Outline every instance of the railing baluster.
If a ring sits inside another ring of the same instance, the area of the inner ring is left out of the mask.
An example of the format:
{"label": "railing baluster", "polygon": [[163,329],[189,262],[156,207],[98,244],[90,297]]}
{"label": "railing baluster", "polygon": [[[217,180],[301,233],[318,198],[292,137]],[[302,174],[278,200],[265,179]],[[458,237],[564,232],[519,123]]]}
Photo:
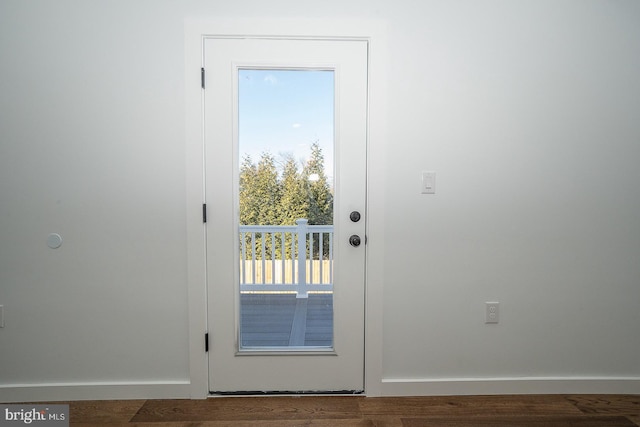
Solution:
{"label": "railing baluster", "polygon": [[261,279],[260,283],[263,284],[265,283],[265,256],[266,258],[265,236],[265,232],[261,233],[261,247],[262,251],[261,256]]}
{"label": "railing baluster", "polygon": [[252,244],[252,264],[251,262],[252,268],[252,284],[256,284],[256,259],[255,238],[255,232],[252,232],[251,236]]}
{"label": "railing baluster", "polygon": [[333,232],[329,234],[329,258],[330,262],[329,267],[329,283],[333,285],[333,258],[334,260],[333,253]]}
{"label": "railing baluster", "polygon": [[324,284],[323,277],[323,247],[324,233],[320,231],[319,236],[319,283]]}
{"label": "railing baluster", "polygon": [[297,277],[297,271],[298,266],[297,266],[295,261],[297,258],[295,250],[295,246],[297,242],[297,235],[295,231],[291,231],[291,236],[291,284],[294,285]]}
{"label": "railing baluster", "polygon": [[313,277],[314,269],[313,261],[314,259],[314,255],[313,251],[314,245],[313,243],[314,241],[313,237],[314,233],[310,231],[309,236],[309,279],[307,283],[314,283]]}
{"label": "railing baluster", "polygon": [[276,253],[275,236],[275,232],[271,232],[271,273],[272,279],[271,283],[275,285],[275,263]]}
{"label": "railing baluster", "polygon": [[281,278],[280,282],[282,283],[286,283],[285,270],[286,247],[285,242],[285,234],[283,231],[281,234],[280,232],[281,242]]}
{"label": "railing baluster", "polygon": [[245,238],[246,234],[242,232],[240,233],[241,239],[241,251],[242,255],[241,260],[241,283],[246,283],[246,243]]}

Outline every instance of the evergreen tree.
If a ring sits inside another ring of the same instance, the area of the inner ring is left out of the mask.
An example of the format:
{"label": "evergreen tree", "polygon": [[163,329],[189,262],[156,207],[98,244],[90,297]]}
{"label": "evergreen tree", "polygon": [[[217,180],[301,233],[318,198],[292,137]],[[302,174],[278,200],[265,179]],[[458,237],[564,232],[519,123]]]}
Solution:
{"label": "evergreen tree", "polygon": [[[309,225],[327,225],[333,223],[333,197],[324,168],[324,159],[320,145],[316,141],[311,147],[311,156],[300,172],[292,155],[284,155],[279,174],[274,157],[268,152],[264,152],[256,165],[249,156],[244,157],[240,167],[239,211],[241,225],[295,225],[297,219],[306,218]],[[253,255],[260,258],[262,254],[262,241],[264,237],[266,257],[274,256],[279,260],[282,254],[282,242],[280,233],[275,234],[275,247],[272,247],[271,235],[262,236],[260,233],[256,233],[253,247],[250,235],[245,236],[246,257],[250,260]],[[285,235],[285,256],[291,258],[291,233]],[[318,259],[319,245],[317,233],[314,237],[314,258]],[[328,257],[329,240],[327,235],[323,243],[323,256]]]}
{"label": "evergreen tree", "polygon": [[240,224],[243,225],[257,224],[258,218],[258,212],[256,208],[253,193],[257,177],[257,168],[252,161],[251,157],[247,155],[243,159],[240,167],[239,186],[239,206]]}
{"label": "evergreen tree", "polygon": [[[278,209],[281,196],[281,190],[274,158],[270,153],[263,153],[257,165],[253,164],[250,157],[244,157],[240,170],[240,224],[259,225],[271,225],[278,224]],[[255,247],[253,247],[256,257],[262,257],[262,235],[258,232],[255,237]],[[266,241],[265,249],[267,258],[271,256],[274,248],[271,248],[270,241]],[[251,241],[250,236],[245,236],[247,248],[251,248]],[[247,258],[251,253],[247,252]]]}
{"label": "evergreen tree", "polygon": [[[289,154],[284,156],[284,162],[282,169],[281,186],[282,190],[279,209],[279,225],[296,225],[296,219],[307,218],[309,205],[307,200],[304,182],[300,173],[296,162],[293,156]],[[291,253],[292,235],[288,232],[285,236],[285,256],[287,259],[291,258]],[[279,239],[277,242],[277,253],[281,254],[281,247],[282,243]],[[279,233],[276,238],[280,237]]]}
{"label": "evergreen tree", "polygon": [[255,169],[254,179],[250,186],[251,202],[250,218],[254,220],[253,224],[258,225],[272,225],[278,223],[278,206],[280,198],[280,184],[278,178],[278,173],[273,156],[269,153],[263,153]]}
{"label": "evergreen tree", "polygon": [[309,207],[309,203],[306,194],[303,178],[300,174],[295,160],[292,155],[285,155],[281,180],[281,186],[282,190],[278,215],[279,215],[279,225],[295,225],[296,220],[302,218],[307,218]]}
{"label": "evergreen tree", "polygon": [[324,157],[317,141],[311,145],[311,155],[305,167],[303,176],[307,183],[308,187],[308,197],[309,209],[308,214],[309,224],[324,225],[333,224],[333,197],[324,168]]}
{"label": "evergreen tree", "polygon": [[[333,224],[333,197],[324,168],[324,157],[317,141],[312,144],[310,157],[304,169],[303,177],[307,183],[308,190],[307,194],[309,207],[308,212],[309,225],[326,225]],[[319,235],[315,234],[313,240],[313,258],[318,260],[320,252],[320,243]],[[323,257],[328,257],[329,253],[329,236],[325,234],[322,244]]]}

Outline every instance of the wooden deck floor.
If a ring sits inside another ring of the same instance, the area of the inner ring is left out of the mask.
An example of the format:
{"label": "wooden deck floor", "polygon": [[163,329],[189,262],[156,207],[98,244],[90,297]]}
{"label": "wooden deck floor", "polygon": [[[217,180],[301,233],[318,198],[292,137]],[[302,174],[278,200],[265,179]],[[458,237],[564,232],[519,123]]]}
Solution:
{"label": "wooden deck floor", "polygon": [[333,305],[332,294],[311,294],[306,298],[296,298],[296,294],[242,294],[241,299],[241,338],[243,347],[276,347],[299,346],[331,347],[333,340]]}

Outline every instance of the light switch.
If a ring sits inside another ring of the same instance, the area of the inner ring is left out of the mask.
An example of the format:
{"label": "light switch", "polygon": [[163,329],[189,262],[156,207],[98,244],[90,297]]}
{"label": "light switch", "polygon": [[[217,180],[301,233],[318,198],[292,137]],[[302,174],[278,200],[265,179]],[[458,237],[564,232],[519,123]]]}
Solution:
{"label": "light switch", "polygon": [[435,172],[431,171],[422,171],[422,181],[421,194],[435,194]]}

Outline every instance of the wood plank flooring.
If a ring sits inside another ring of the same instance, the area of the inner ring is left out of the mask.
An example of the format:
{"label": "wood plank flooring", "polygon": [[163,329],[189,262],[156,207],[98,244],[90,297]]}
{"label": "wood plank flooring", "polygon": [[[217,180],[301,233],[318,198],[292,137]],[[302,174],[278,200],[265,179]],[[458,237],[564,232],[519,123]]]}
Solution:
{"label": "wood plank flooring", "polygon": [[640,395],[515,395],[508,396],[383,397],[379,398],[356,396],[312,396],[224,397],[199,400],[70,401],[70,425],[77,427],[114,427],[118,426],[139,427],[166,427],[285,426],[315,426],[440,427],[640,427]]}

